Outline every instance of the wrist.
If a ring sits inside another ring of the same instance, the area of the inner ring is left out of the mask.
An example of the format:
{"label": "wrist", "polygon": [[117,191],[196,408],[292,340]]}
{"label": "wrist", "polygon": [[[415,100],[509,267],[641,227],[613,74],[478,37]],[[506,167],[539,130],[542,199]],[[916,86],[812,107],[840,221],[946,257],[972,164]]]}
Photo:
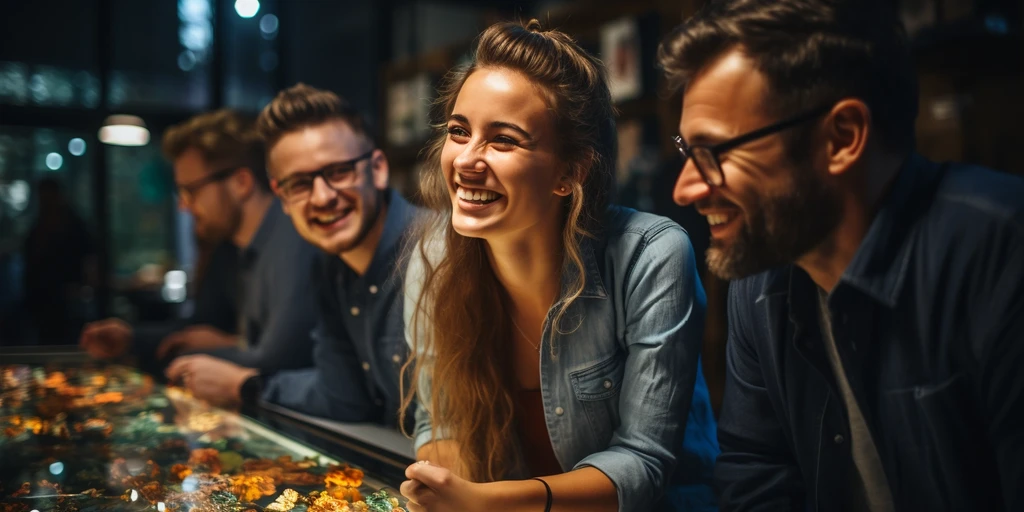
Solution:
{"label": "wrist", "polygon": [[482,510],[500,510],[512,512],[539,512],[543,511],[547,502],[547,491],[542,483],[533,479],[526,480],[515,480],[503,481],[481,484],[484,489],[484,499],[481,500]]}
{"label": "wrist", "polygon": [[252,369],[246,368],[240,375],[239,385],[235,387],[235,398],[245,405],[257,403],[264,387],[264,378],[257,369]]}

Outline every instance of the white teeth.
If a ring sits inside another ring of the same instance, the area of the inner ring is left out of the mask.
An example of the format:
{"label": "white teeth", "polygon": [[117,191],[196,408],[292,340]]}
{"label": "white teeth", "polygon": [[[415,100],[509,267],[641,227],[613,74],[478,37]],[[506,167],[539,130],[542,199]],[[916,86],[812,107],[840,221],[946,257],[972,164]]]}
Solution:
{"label": "white teeth", "polygon": [[340,218],[341,218],[341,215],[334,215],[330,216],[318,216],[313,219],[319,222],[325,224],[329,224],[334,222]]}
{"label": "white teeth", "polygon": [[464,200],[473,201],[491,201],[497,199],[498,194],[492,191],[484,190],[469,190],[462,187],[458,187],[457,192],[457,197]]}
{"label": "white teeth", "polygon": [[706,216],[708,221],[709,225],[713,226],[723,224],[729,221],[730,217],[728,214],[710,214]]}

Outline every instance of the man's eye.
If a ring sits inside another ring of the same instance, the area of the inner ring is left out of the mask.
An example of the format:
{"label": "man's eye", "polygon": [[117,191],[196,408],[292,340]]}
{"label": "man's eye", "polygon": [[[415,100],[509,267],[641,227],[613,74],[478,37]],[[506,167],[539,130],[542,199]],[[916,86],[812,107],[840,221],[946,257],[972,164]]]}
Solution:
{"label": "man's eye", "polygon": [[307,190],[311,187],[311,180],[296,180],[289,184],[289,189],[293,192],[297,192]]}

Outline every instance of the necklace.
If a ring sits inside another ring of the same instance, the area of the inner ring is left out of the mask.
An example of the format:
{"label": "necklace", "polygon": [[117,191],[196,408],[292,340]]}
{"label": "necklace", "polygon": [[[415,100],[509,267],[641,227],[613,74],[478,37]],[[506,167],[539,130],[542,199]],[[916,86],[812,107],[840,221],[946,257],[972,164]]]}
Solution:
{"label": "necklace", "polygon": [[515,320],[515,319],[510,316],[509,318],[511,319],[514,325],[524,339],[538,352],[540,352],[540,349],[538,345],[533,343],[531,339],[527,336]]}

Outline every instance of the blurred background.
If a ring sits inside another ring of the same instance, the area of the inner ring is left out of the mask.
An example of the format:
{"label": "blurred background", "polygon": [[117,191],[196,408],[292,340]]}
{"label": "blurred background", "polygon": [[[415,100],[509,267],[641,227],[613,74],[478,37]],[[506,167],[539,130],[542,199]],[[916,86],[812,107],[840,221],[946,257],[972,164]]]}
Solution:
{"label": "blurred background", "polygon": [[[419,153],[429,133],[429,109],[438,80],[450,68],[468,58],[473,37],[494,21],[539,18],[545,26],[566,30],[606,62],[619,112],[618,203],[672,217],[688,229],[699,255],[707,245],[707,223],[691,210],[672,205],[670,191],[681,164],[669,138],[677,131],[680,97],[664,90],[653,61],[659,40],[701,4],[700,0],[566,1],[341,0],[3,0],[0,4],[0,344],[75,343],[82,322],[114,315],[136,322],[158,322],[189,313],[189,289],[202,265],[202,250],[194,243],[189,216],[177,211],[169,165],[160,158],[160,139],[165,128],[197,113],[225,106],[257,112],[282,88],[300,81],[341,93],[373,119],[392,164],[392,182],[409,197],[414,193]],[[1024,172],[1022,152],[1014,149],[1024,114],[1024,45],[1022,0],[901,0],[898,4],[915,49],[922,93],[918,129],[919,151],[932,159],[976,162],[1011,172]],[[703,362],[715,405],[719,402],[724,364],[725,284],[702,271],[710,307]],[[31,309],[62,307],[62,313],[39,321]]]}

